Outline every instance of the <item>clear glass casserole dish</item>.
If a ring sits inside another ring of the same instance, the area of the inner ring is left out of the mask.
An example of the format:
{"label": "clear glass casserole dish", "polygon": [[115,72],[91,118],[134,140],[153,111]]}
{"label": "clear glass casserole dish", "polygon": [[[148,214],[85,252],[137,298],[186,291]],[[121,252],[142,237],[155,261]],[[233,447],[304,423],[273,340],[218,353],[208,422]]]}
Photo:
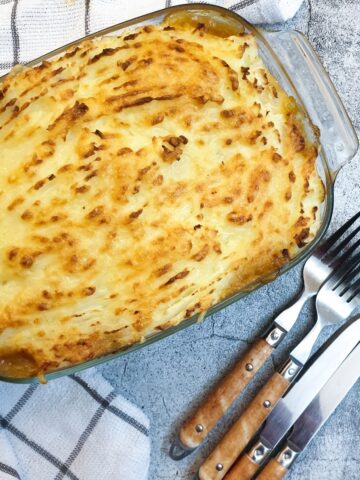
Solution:
{"label": "clear glass casserole dish", "polygon": [[[106,35],[117,35],[132,28],[152,24],[157,24],[169,17],[174,21],[188,17],[197,22],[206,23],[212,30],[227,34],[249,32],[255,36],[261,56],[266,66],[278,81],[286,93],[294,97],[308,120],[308,136],[317,134],[311,125],[316,125],[320,130],[320,151],[318,159],[318,170],[324,182],[326,193],[321,213],[321,224],[316,238],[282,269],[276,275],[283,273],[297,264],[313,250],[326,232],[330,221],[333,207],[334,182],[339,169],[354,156],[358,148],[358,140],[342,103],[325,71],[307,39],[300,32],[292,31],[269,32],[251,25],[235,13],[216,6],[200,4],[192,4],[168,8],[118,24],[66,45],[31,62],[27,66],[33,66],[57,56],[70,47],[76,45],[85,39],[90,39]],[[161,339],[193,324],[198,318],[198,314],[175,326],[149,337],[142,343],[137,343],[123,350],[46,374],[47,380],[74,373],[113,359]],[[207,316],[239,300],[250,291],[262,285],[258,283],[227,298],[205,312]],[[2,381],[21,383],[37,382],[37,378],[20,378],[0,377]]]}

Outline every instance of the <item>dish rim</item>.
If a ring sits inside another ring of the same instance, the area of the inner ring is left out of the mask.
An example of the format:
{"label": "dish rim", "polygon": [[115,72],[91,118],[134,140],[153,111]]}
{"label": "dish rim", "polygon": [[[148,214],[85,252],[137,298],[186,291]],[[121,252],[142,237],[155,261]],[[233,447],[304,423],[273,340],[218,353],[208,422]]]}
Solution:
{"label": "dish rim", "polygon": [[[206,314],[200,313],[180,322],[180,323],[161,332],[157,332],[146,338],[144,342],[138,342],[116,352],[100,356],[90,360],[58,369],[43,375],[46,381],[77,373],[81,371],[104,363],[145,347],[193,325],[199,320],[212,315],[243,298],[248,294],[269,283],[296,266],[303,260],[310,255],[323,238],[329,226],[333,210],[334,198],[334,182],[341,165],[337,171],[331,171],[326,155],[322,149],[319,156],[324,173],[325,193],[323,217],[319,229],[314,238],[301,252],[268,279],[251,285],[248,289],[237,292],[221,301],[209,309]],[[229,16],[243,27],[254,34],[257,40],[260,39],[270,55],[296,94],[296,99],[300,104],[307,118],[311,121],[311,117],[308,113],[301,96],[298,92],[286,70],[266,38],[262,34],[262,30],[252,25],[235,12],[216,5],[196,3],[168,7],[121,22],[68,43],[25,64],[26,67],[31,67],[57,56],[66,50],[86,40],[92,39],[132,27],[136,28],[152,20],[166,17],[169,13],[185,11],[190,12],[200,11],[217,12]],[[38,377],[17,378],[0,376],[0,382],[28,384],[40,382]],[[10,74],[8,73],[0,77],[0,82]],[[352,127],[351,119],[347,119]],[[318,142],[321,144],[321,137]],[[301,34],[306,40],[305,36]]]}

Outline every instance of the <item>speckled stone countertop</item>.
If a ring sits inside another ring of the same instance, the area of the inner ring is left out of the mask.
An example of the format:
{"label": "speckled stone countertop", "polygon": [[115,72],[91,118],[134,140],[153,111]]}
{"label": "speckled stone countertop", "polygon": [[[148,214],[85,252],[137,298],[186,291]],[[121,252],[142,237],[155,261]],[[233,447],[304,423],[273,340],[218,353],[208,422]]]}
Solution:
{"label": "speckled stone countertop", "polygon": [[[203,448],[181,462],[174,462],[167,456],[170,440],[187,414],[223,375],[276,313],[290,301],[301,287],[301,265],[268,285],[251,294],[244,299],[198,324],[139,351],[127,355],[100,368],[106,378],[128,399],[143,409],[151,419],[151,432],[152,454],[149,480],[190,480],[200,464],[254,393],[258,385],[285,359],[287,351],[306,330],[314,319],[313,306],[309,304],[304,310],[295,330],[281,347],[273,362],[269,364],[242,398],[237,401],[220,427],[213,432]],[[298,29],[306,34],[322,60],[347,108],[354,125],[360,135],[360,0],[306,0],[294,20],[278,25],[274,29]],[[292,480],[358,480],[360,476],[360,385],[359,381],[305,452],[297,461],[288,477]],[[340,172],[336,182],[335,195],[335,211],[330,229],[334,229],[347,218],[360,208],[360,154]],[[322,340],[330,334],[332,330],[327,330]]]}

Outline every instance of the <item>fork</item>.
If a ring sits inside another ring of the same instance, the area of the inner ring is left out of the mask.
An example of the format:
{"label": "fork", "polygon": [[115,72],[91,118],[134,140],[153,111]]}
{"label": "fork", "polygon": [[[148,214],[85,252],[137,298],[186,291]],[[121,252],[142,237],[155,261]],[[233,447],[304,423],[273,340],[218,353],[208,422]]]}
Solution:
{"label": "fork", "polygon": [[278,315],[273,322],[264,337],[257,339],[190,418],[186,421],[180,430],[179,436],[173,443],[170,449],[170,455],[172,459],[179,460],[185,457],[201,444],[236,399],[253,378],[257,372],[264,364],[294,325],[303,306],[309,298],[315,295],[322,284],[332,272],[336,268],[349,256],[353,253],[360,244],[360,240],[356,242],[344,253],[344,249],[360,230],[360,224],[349,233],[337,246],[335,245],[360,217],[359,211],[341,227],[325,242],[315,249],[304,265],[303,273],[304,287],[301,294],[295,303]]}
{"label": "fork", "polygon": [[[320,289],[316,298],[316,304],[317,320],[310,331],[289,355],[289,359],[280,371],[275,373],[260,391],[200,468],[199,473],[200,480],[219,480],[224,477],[236,459],[267,417],[271,410],[286,391],[304,366],[311,354],[316,340],[323,329],[327,326],[339,323],[349,317],[356,307],[360,306],[360,252],[354,253],[356,249],[351,248],[346,253],[346,260],[340,263],[340,259],[336,263],[340,265],[333,272]],[[247,480],[252,478],[271,452],[263,443],[257,442],[249,452],[243,455],[224,480]]]}

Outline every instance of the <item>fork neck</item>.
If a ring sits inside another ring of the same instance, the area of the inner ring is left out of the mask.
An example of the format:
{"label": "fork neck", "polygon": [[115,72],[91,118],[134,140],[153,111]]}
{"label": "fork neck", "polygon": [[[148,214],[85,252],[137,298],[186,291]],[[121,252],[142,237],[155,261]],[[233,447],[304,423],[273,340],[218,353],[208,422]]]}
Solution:
{"label": "fork neck", "polygon": [[303,339],[297,346],[290,354],[290,357],[294,360],[301,366],[303,366],[310,356],[315,343],[319,336],[323,328],[322,323],[318,317],[317,321],[311,329]]}
{"label": "fork neck", "polygon": [[295,302],[289,307],[285,309],[274,319],[274,323],[279,327],[288,332],[292,327],[295,323],[304,305],[308,299],[314,295],[314,292],[304,288],[303,290]]}

